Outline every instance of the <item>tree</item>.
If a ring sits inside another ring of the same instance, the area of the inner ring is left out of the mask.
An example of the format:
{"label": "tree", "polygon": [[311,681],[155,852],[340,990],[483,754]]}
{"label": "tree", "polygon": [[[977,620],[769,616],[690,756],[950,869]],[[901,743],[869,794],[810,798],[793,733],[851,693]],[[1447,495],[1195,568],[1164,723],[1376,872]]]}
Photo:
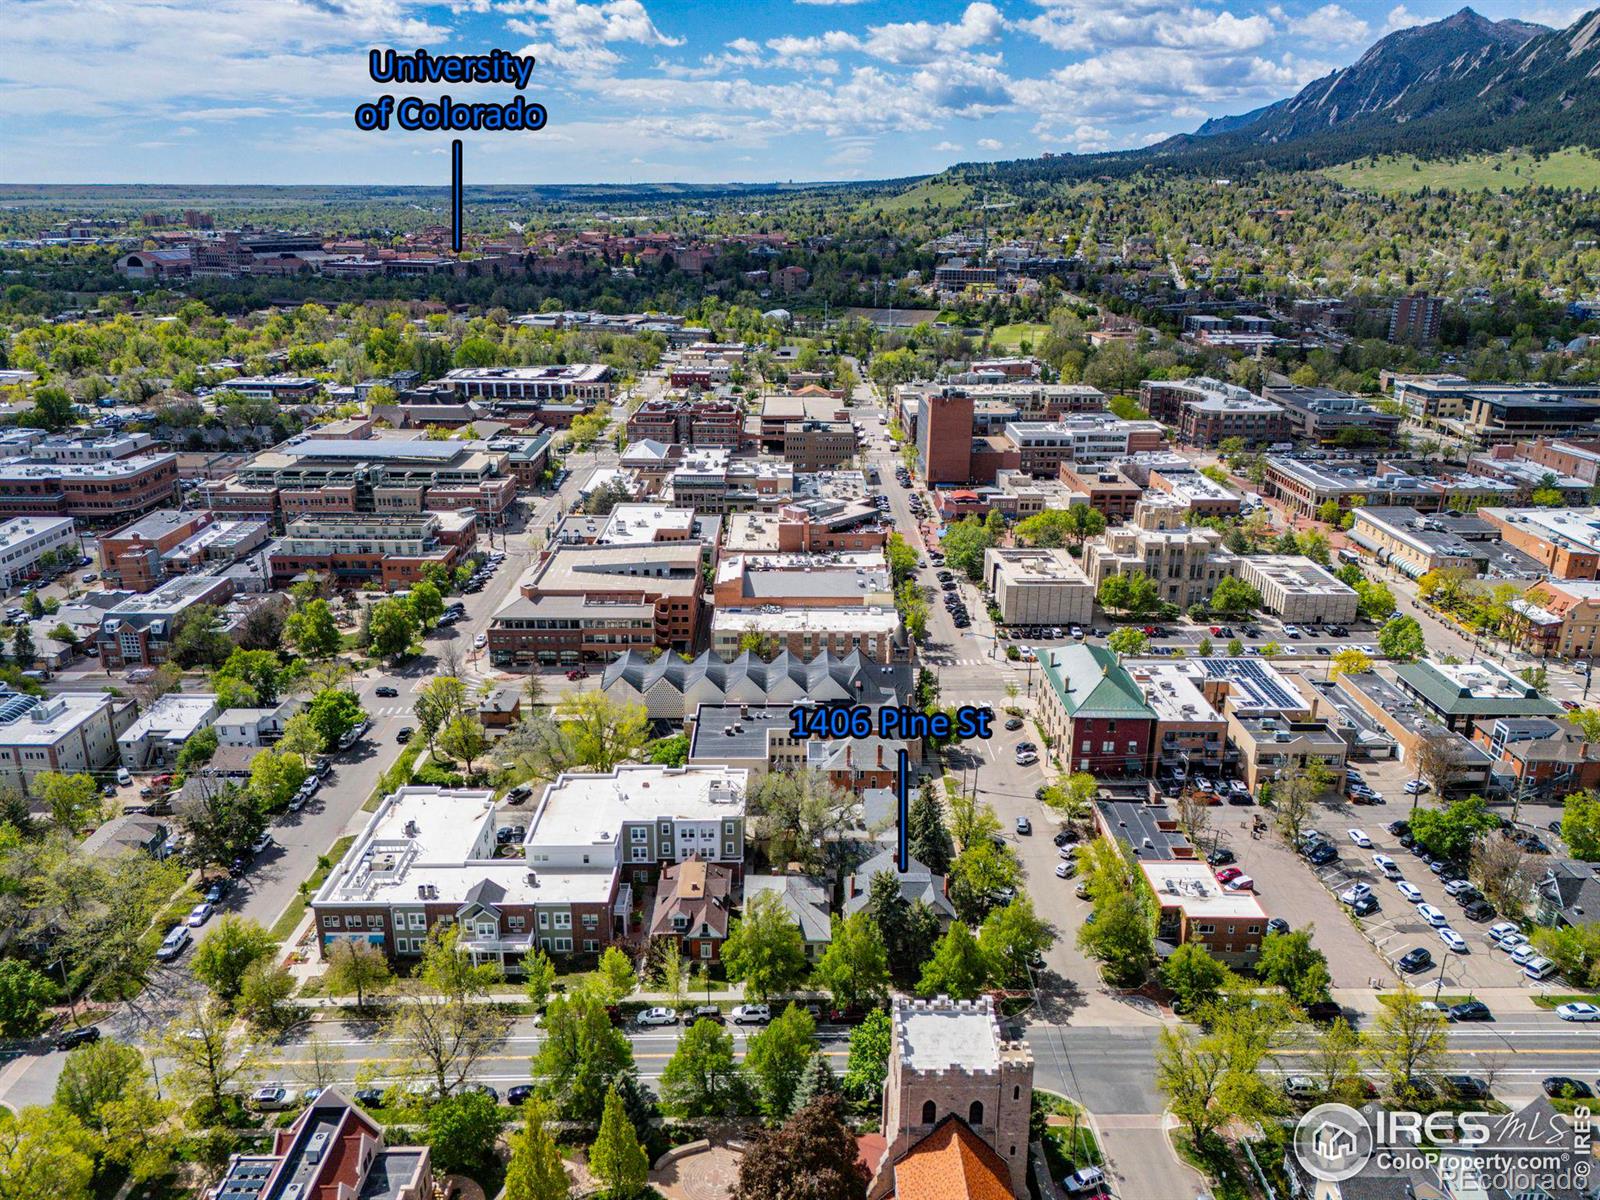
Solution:
{"label": "tree", "polygon": [[207,777],[202,777],[180,797],[175,806],[177,820],[189,837],[184,852],[184,859],[189,865],[231,864],[234,858],[244,854],[265,828],[266,818],[245,790],[232,783],[221,784]]}
{"label": "tree", "polygon": [[94,1174],[94,1140],[73,1117],[56,1107],[30,1106],[17,1113],[8,1108],[0,1108],[0,1200],[85,1200]]}
{"label": "tree", "polygon": [[1353,647],[1346,647],[1336,652],[1330,660],[1329,677],[1336,678],[1342,675],[1360,675],[1372,670],[1373,660],[1364,652]]}
{"label": "tree", "polygon": [[545,1035],[534,1056],[532,1067],[542,1095],[552,1103],[561,1120],[592,1123],[600,1119],[607,1092],[631,1078],[634,1066],[631,1042],[610,1021],[603,998],[589,989],[581,989],[569,995],[556,995],[548,1003],[543,1024]]}
{"label": "tree", "polygon": [[942,544],[946,565],[953,571],[959,571],[975,582],[982,577],[984,553],[996,542],[995,534],[975,517],[969,517],[947,528]]}
{"label": "tree", "polygon": [[1107,646],[1117,654],[1130,657],[1136,657],[1145,653],[1149,645],[1149,639],[1141,630],[1131,626],[1122,626],[1112,631],[1107,640]]}
{"label": "tree", "polygon": [[858,1100],[875,1100],[880,1096],[887,1073],[888,1058],[892,1044],[892,1023],[889,1013],[883,1009],[874,1009],[850,1032],[849,1051],[843,1083],[845,1091]]}
{"label": "tree", "polygon": [[1156,1061],[1156,1084],[1167,1099],[1169,1109],[1186,1127],[1195,1147],[1204,1147],[1219,1129],[1238,1115],[1231,1101],[1231,1085],[1236,1078],[1232,1058],[1222,1037],[1215,1033],[1202,1035],[1185,1026],[1160,1030]]}
{"label": "tree", "polygon": [[883,936],[869,913],[864,908],[844,918],[834,917],[831,943],[815,969],[814,981],[829,991],[836,1007],[847,1010],[884,1001],[888,995],[890,984],[887,954]]}
{"label": "tree", "polygon": [[42,429],[52,432],[58,432],[74,424],[76,420],[75,406],[71,394],[60,385],[50,384],[38,388],[31,396],[32,406],[20,412],[15,422],[22,427]]}
{"label": "tree", "polygon": [[918,554],[898,532],[889,535],[886,547],[886,557],[890,568],[892,581],[897,585],[911,577],[915,571],[918,560]]}
{"label": "tree", "polygon": [[858,1164],[859,1151],[855,1138],[841,1120],[839,1097],[828,1094],[799,1109],[782,1128],[763,1134],[754,1141],[740,1163],[739,1178],[731,1200],[865,1200],[867,1181]]}
{"label": "tree", "polygon": [[503,1043],[508,1019],[469,996],[447,997],[442,1003],[427,984],[405,980],[398,990],[396,1003],[384,1022],[384,1037],[400,1048],[402,1075],[430,1083],[439,1097],[448,1096],[470,1077],[479,1063]]}
{"label": "tree", "polygon": [[1425,653],[1426,647],[1423,632],[1415,617],[1401,616],[1385,624],[1378,633],[1378,644],[1382,653],[1394,662],[1413,662]]}
{"label": "tree", "polygon": [[1447,1025],[1442,1013],[1424,1006],[1417,992],[1402,981],[1397,992],[1391,993],[1378,1008],[1373,1028],[1367,1041],[1371,1064],[1387,1078],[1390,1092],[1404,1102],[1419,1098],[1419,1085],[1427,1082],[1442,1069],[1447,1048]]}
{"label": "tree", "polygon": [[761,1001],[790,989],[804,977],[806,970],[804,944],[798,927],[775,893],[763,892],[746,903],[741,917],[734,920],[722,950],[722,959],[728,979],[744,981],[747,991]]}
{"label": "tree", "polygon": [[271,705],[277,701],[294,672],[292,667],[287,667],[274,650],[251,650],[235,646],[224,663],[212,673],[213,687],[231,680],[243,684],[261,705]]}
{"label": "tree", "polygon": [[249,781],[249,791],[257,807],[264,813],[284,811],[308,775],[306,765],[298,755],[275,749],[264,749],[252,757]]}
{"label": "tree", "polygon": [[393,598],[378,601],[367,610],[366,628],[369,646],[373,654],[384,659],[396,659],[410,653],[418,631],[413,611],[405,601]]}
{"label": "tree", "polygon": [[1366,1082],[1360,1068],[1367,1052],[1364,1037],[1341,1016],[1319,1031],[1312,1041],[1304,1063],[1307,1073],[1316,1082],[1324,1102],[1338,1102],[1359,1108],[1365,1101]]}
{"label": "tree", "polygon": [[431,751],[439,732],[459,716],[469,712],[466,685],[454,675],[442,675],[430,679],[417,694],[412,708],[417,721],[417,731],[427,742]]}
{"label": "tree", "polygon": [[1358,610],[1361,616],[1374,620],[1382,619],[1395,610],[1394,596],[1390,588],[1382,582],[1362,579],[1353,585],[1358,595]]}
{"label": "tree", "polygon": [[1260,590],[1238,578],[1229,576],[1222,579],[1215,585],[1210,601],[1212,610],[1228,616],[1241,617],[1259,609],[1263,602]]}
{"label": "tree", "polygon": [[1511,838],[1493,835],[1479,839],[1472,845],[1469,876],[1486,897],[1504,916],[1514,919],[1520,918],[1538,874],[1531,856]]}
{"label": "tree", "polygon": [[839,1094],[839,1084],[825,1054],[819,1050],[811,1056],[803,1070],[791,1102],[790,1116],[822,1096]]}
{"label": "tree", "polygon": [[1413,837],[1423,848],[1438,857],[1458,862],[1466,860],[1473,844],[1479,836],[1497,828],[1500,819],[1489,811],[1483,797],[1474,795],[1452,802],[1444,808],[1418,808],[1409,818]]}
{"label": "tree", "polygon": [[1026,895],[1020,895],[1007,906],[990,911],[979,931],[978,945],[988,965],[990,979],[999,987],[1025,987],[1030,985],[1032,964],[1055,943],[1056,937],[1050,925],[1035,914],[1032,902]]}
{"label": "tree", "polygon": [[206,764],[213,758],[220,743],[218,734],[214,726],[208,726],[189,738],[180,749],[175,761],[175,766],[180,773],[186,774]]}
{"label": "tree", "polygon": [[325,749],[323,738],[308,712],[301,711],[294,714],[285,724],[284,731],[276,746],[280,752],[293,754],[309,765],[312,758]]}
{"label": "tree", "polygon": [[239,995],[247,972],[252,965],[271,956],[277,947],[276,938],[255,921],[233,914],[224,914],[199,943],[191,964],[192,973],[222,1002],[231,1005]]}
{"label": "tree", "polygon": [[296,981],[287,968],[273,965],[269,960],[263,959],[255,962],[246,970],[235,1006],[236,1011],[260,1031],[281,1029],[296,1020],[296,1011],[288,1007],[287,1002],[296,989]]}
{"label": "tree", "polygon": [[1227,648],[1227,653],[1229,657],[1239,657],[1243,655],[1244,651],[1244,644],[1241,639],[1234,638],[1229,641]]}
{"label": "tree", "polygon": [[549,1111],[545,1102],[533,1098],[523,1104],[523,1128],[509,1136],[511,1152],[505,1178],[504,1200],[569,1200],[572,1189],[558,1146],[548,1127]]}
{"label": "tree", "polygon": [[438,733],[436,740],[438,751],[463,764],[469,777],[473,772],[473,766],[489,747],[490,741],[487,732],[481,722],[474,716],[457,716]]}
{"label": "tree", "polygon": [[322,736],[325,750],[335,748],[343,736],[357,726],[366,716],[355,693],[342,689],[327,689],[314,696],[306,710],[312,725]]}
{"label": "tree", "polygon": [[954,854],[954,847],[936,794],[931,786],[924,786],[910,803],[908,811],[908,853],[937,876],[947,873]]}
{"label": "tree", "polygon": [[1417,743],[1412,753],[1417,775],[1429,783],[1437,796],[1443,796],[1448,790],[1457,770],[1457,754],[1453,735],[1444,729],[1426,729],[1419,734]]}
{"label": "tree", "polygon": [[388,960],[381,949],[366,941],[353,938],[332,939],[326,950],[327,965],[323,978],[324,989],[333,997],[355,993],[357,1008],[365,1008],[368,995],[393,981],[393,976]]}
{"label": "tree", "polygon": [[197,604],[183,611],[174,619],[169,653],[172,660],[182,667],[216,666],[225,661],[234,648],[234,643],[220,627],[218,607],[208,604]]}
{"label": "tree", "polygon": [[1299,848],[1302,836],[1315,808],[1315,803],[1320,790],[1307,774],[1301,773],[1273,786],[1271,793],[1274,809],[1274,821],[1279,831],[1292,848]]}
{"label": "tree", "polygon": [[127,852],[104,862],[68,860],[30,882],[29,897],[34,915],[29,935],[50,942],[54,951],[77,976],[78,985],[84,993],[112,992],[142,984],[154,962],[150,927],[183,884],[185,869],[171,859],[159,862],[139,852]]}
{"label": "tree", "polygon": [[44,1011],[55,997],[55,988],[43,973],[19,959],[7,958],[0,961],[0,1037],[13,1038],[31,1037],[38,1031]]}
{"label": "tree", "polygon": [[97,823],[103,813],[104,805],[99,788],[92,776],[83,773],[69,774],[52,771],[42,771],[34,777],[32,790],[47,812],[52,826],[67,833],[75,833],[86,826]]}
{"label": "tree", "polygon": [[814,1020],[806,1010],[792,1003],[775,1019],[749,1040],[743,1067],[754,1079],[761,1107],[769,1119],[780,1120],[790,1112],[800,1080],[817,1049]]}
{"label": "tree", "polygon": [[419,629],[426,630],[433,628],[443,614],[444,602],[439,588],[430,582],[423,580],[412,586],[408,599],[412,616]]}
{"label": "tree", "polygon": [[949,892],[952,903],[964,920],[976,923],[982,920],[1003,894],[1016,890],[1021,880],[1020,866],[1009,848],[988,838],[963,842],[963,847],[952,864],[949,877]]}
{"label": "tree", "polygon": [[1567,712],[1566,717],[1581,733],[1585,741],[1600,742],[1600,709],[1591,708]]}
{"label": "tree", "polygon": [[522,963],[524,976],[524,991],[529,1001],[537,1011],[542,1011],[547,1003],[554,987],[556,973],[554,963],[544,949],[534,948],[525,955]]}
{"label": "tree", "polygon": [[973,999],[982,992],[988,982],[989,964],[978,943],[964,924],[955,921],[936,945],[931,957],[924,966],[917,988],[918,994],[926,997],[945,995],[958,999]]}
{"label": "tree", "polygon": [[343,642],[331,609],[326,600],[317,598],[297,606],[285,621],[285,634],[290,644],[302,655],[310,659],[329,659],[340,651]]}
{"label": "tree", "polygon": [[1173,994],[1175,1012],[1192,1013],[1215,1001],[1232,976],[1226,965],[1213,958],[1202,943],[1187,942],[1180,945],[1161,966],[1160,974],[1163,985]]}
{"label": "tree", "polygon": [[161,1040],[161,1056],[169,1062],[163,1081],[188,1102],[198,1123],[209,1126],[223,1115],[226,1098],[236,1081],[252,1078],[262,1065],[253,1037],[235,1025],[232,1014],[223,1006],[206,999],[194,1001],[170,1024]]}
{"label": "tree", "polygon": [[1135,986],[1145,978],[1154,959],[1154,922],[1147,899],[1135,890],[1129,889],[1095,900],[1095,921],[1081,927],[1077,936],[1079,947],[1100,963],[1108,981],[1118,986]]}
{"label": "tree", "polygon": [[609,945],[599,959],[596,982],[609,1004],[619,1003],[638,988],[638,979],[628,955],[617,945]]}
{"label": "tree", "polygon": [[770,771],[751,786],[748,801],[749,814],[757,819],[759,835],[765,842],[769,860],[780,863],[798,862],[808,871],[827,875],[836,887],[849,860],[848,836],[854,828],[853,799],[819,770]]}
{"label": "tree", "polygon": [[612,1200],[629,1200],[643,1191],[648,1173],[648,1160],[634,1128],[624,1110],[622,1095],[613,1086],[606,1096],[598,1134],[589,1151],[589,1166],[592,1174],[605,1185]]}
{"label": "tree", "polygon": [[30,627],[26,624],[16,626],[13,636],[13,659],[19,669],[28,670],[33,668],[37,656],[37,652]]}
{"label": "tree", "polygon": [[635,758],[648,740],[649,720],[644,706],[619,701],[601,691],[578,691],[565,694],[555,708],[555,719],[571,750],[577,764],[597,772],[610,772],[620,763]]}
{"label": "tree", "polygon": [[1328,1000],[1331,993],[1331,977],[1325,955],[1312,944],[1313,928],[1280,933],[1268,933],[1262,943],[1256,970],[1263,981],[1283,988],[1299,1005],[1306,1006]]}
{"label": "tree", "polygon": [[144,1056],[137,1048],[111,1039],[103,1039],[75,1047],[66,1057],[54,1091],[54,1103],[88,1127],[102,1127],[101,1112],[106,1105],[121,1099],[143,1085],[146,1069]]}
{"label": "tree", "polygon": [[501,1129],[499,1110],[495,1100],[481,1091],[472,1090],[438,1099],[427,1107],[423,1116],[423,1124],[433,1166],[442,1173],[481,1176],[494,1165],[494,1146]]}
{"label": "tree", "polygon": [[1600,972],[1600,923],[1590,923],[1575,926],[1543,927],[1533,930],[1532,942],[1539,952],[1553,961],[1561,975],[1575,987],[1593,987]]}
{"label": "tree", "polygon": [[1564,810],[1561,822],[1561,835],[1574,857],[1587,862],[1600,861],[1600,795],[1590,789],[1567,795],[1564,802]]}
{"label": "tree", "polygon": [[663,1111],[677,1117],[701,1118],[732,1115],[742,1100],[743,1091],[735,1064],[732,1034],[712,1020],[700,1019],[684,1032],[662,1074],[660,1084]]}

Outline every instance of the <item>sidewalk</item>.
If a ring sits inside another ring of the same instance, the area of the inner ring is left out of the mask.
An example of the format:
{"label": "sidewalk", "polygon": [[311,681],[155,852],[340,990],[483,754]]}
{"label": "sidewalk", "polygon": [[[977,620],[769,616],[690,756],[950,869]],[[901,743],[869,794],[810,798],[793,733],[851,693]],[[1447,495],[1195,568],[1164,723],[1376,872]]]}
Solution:
{"label": "sidewalk", "polygon": [[[1536,991],[1517,987],[1470,989],[1472,997],[1488,1005],[1495,1013],[1503,1015],[1513,1012],[1534,1013],[1545,1011],[1535,1003]],[[1381,1007],[1380,995],[1397,991],[1393,985],[1382,989],[1360,988],[1334,988],[1331,997],[1344,1008],[1355,1012],[1363,1018],[1369,1019],[1375,1016]],[[1423,987],[1415,990],[1421,999],[1431,999],[1432,987]],[[1462,988],[1446,986],[1445,992],[1449,995],[1461,995]]]}

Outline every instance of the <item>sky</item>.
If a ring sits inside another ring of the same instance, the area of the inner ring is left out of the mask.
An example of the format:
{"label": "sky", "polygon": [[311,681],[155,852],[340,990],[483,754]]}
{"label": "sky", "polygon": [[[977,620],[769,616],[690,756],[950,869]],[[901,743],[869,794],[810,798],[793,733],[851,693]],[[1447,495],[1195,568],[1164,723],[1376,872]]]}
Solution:
{"label": "sky", "polygon": [[[467,183],[629,183],[879,179],[933,173],[951,164],[1138,147],[1286,96],[1357,56],[1387,32],[1449,15],[1462,2],[1314,0],[1219,4],[1188,0],[705,0],[457,0],[446,4],[385,0],[8,0],[0,34],[0,181],[15,183],[239,183],[448,184],[448,134],[359,131],[352,118],[356,105],[387,92],[480,101],[507,101],[510,87],[377,84],[366,75],[369,48],[468,54],[500,49],[538,58],[526,96],[546,106],[550,120],[543,131],[462,134]],[[1565,26],[1584,9],[1552,0],[1524,6],[1490,1],[1479,12]]]}

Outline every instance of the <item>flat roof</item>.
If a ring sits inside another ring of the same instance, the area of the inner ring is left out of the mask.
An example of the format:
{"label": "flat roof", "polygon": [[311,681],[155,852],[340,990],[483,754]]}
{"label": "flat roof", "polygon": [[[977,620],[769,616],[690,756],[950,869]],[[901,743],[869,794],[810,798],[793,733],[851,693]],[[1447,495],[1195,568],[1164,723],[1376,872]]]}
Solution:
{"label": "flat roof", "polygon": [[1229,686],[1228,708],[1240,712],[1253,708],[1279,712],[1308,710],[1311,703],[1273,666],[1256,658],[1242,657],[1206,657],[1198,660],[1208,678],[1227,682]]}
{"label": "flat roof", "polygon": [[899,1060],[907,1067],[918,1072],[934,1072],[952,1069],[988,1072],[998,1071],[1000,1042],[999,1026],[992,1009],[986,998],[982,1001],[951,1001],[947,999],[897,1003],[893,1013]]}
{"label": "flat roof", "polygon": [[1046,548],[992,548],[986,552],[992,556],[1005,578],[1013,584],[1028,585],[1088,584],[1088,579],[1077,559],[1064,549]]}
{"label": "flat roof", "polygon": [[751,632],[781,634],[812,632],[837,633],[891,633],[899,629],[901,619],[893,608],[880,607],[778,608],[769,606],[758,608],[718,608],[712,615],[712,634],[727,632]]}
{"label": "flat roof", "polygon": [[1600,507],[1586,507],[1545,509],[1534,508],[1516,509],[1493,507],[1479,510],[1562,548],[1600,554]]}
{"label": "flat roof", "polygon": [[565,773],[547,786],[529,824],[528,842],[546,845],[614,845],[624,822],[648,822],[667,815],[682,820],[714,820],[744,816],[749,773],[746,769],[704,764],[677,768],[642,764],[625,764],[608,773]]}
{"label": "flat roof", "polygon": [[1309,559],[1299,555],[1266,555],[1244,557],[1241,562],[1293,595],[1355,596],[1354,589],[1336,578],[1328,571]]}
{"label": "flat roof", "polygon": [[[1137,858],[1151,861],[1168,860],[1183,856],[1192,856],[1193,848],[1188,839],[1176,825],[1175,819],[1167,806],[1128,801],[1098,800],[1095,805],[1102,827],[1118,840],[1127,840]],[[1172,824],[1174,829],[1162,829],[1162,823]]]}
{"label": "flat roof", "polygon": [[1195,681],[1195,675],[1181,664],[1170,662],[1146,662],[1142,660],[1129,665],[1128,672],[1143,694],[1147,705],[1154,710],[1158,720],[1171,723],[1223,722],[1223,718],[1205,698]]}
{"label": "flat roof", "polygon": [[64,529],[69,532],[74,526],[74,520],[68,517],[23,516],[0,521],[0,548],[5,548],[42,535],[59,533]]}
{"label": "flat roof", "polygon": [[1179,907],[1191,919],[1265,919],[1265,913],[1254,894],[1247,891],[1230,891],[1217,881],[1212,869],[1205,862],[1182,860],[1140,861],[1139,866],[1162,908]]}

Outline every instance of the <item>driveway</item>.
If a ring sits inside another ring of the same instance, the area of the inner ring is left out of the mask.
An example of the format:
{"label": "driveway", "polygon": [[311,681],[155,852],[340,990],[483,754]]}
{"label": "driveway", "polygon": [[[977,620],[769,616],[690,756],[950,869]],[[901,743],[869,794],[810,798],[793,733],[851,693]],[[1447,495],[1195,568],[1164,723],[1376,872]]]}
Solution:
{"label": "driveway", "polygon": [[1165,1114],[1113,1114],[1095,1117],[1104,1158],[1117,1183],[1115,1195],[1126,1200],[1195,1200],[1196,1196],[1209,1194],[1207,1183],[1201,1175],[1178,1159],[1164,1130],[1167,1119]]}

